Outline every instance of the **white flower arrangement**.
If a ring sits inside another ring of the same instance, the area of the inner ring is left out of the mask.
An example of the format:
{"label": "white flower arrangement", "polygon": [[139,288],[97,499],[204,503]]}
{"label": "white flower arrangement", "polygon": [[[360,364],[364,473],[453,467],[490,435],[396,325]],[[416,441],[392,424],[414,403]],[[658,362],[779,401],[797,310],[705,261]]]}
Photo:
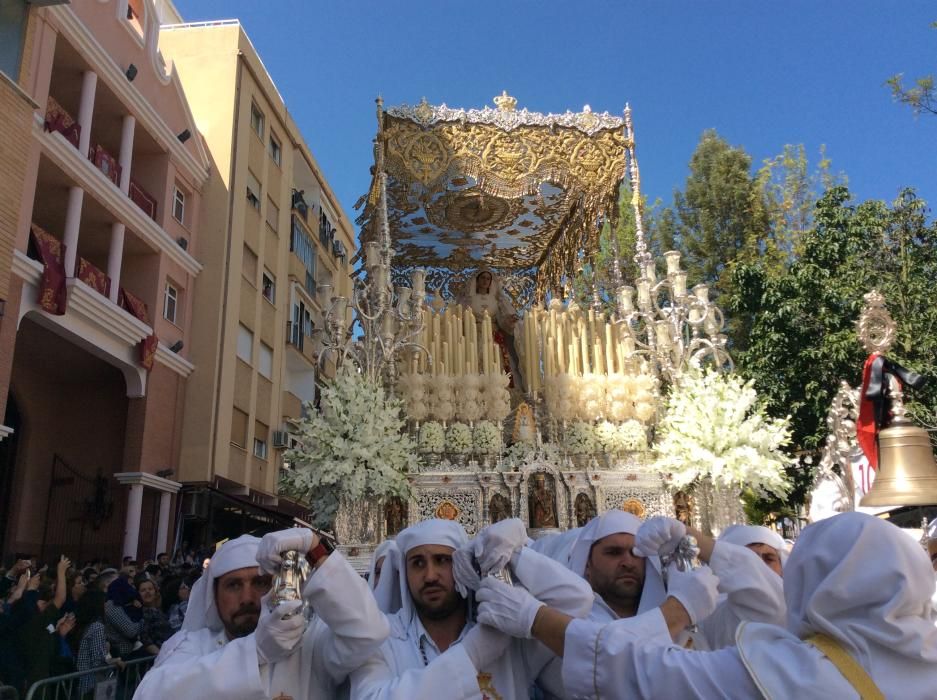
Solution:
{"label": "white flower arrangement", "polygon": [[517,442],[508,447],[503,454],[502,466],[505,471],[520,467],[538,457],[552,464],[562,464],[563,458],[558,448],[553,443],[543,443],[539,449],[531,443]]}
{"label": "white flower arrangement", "polygon": [[419,434],[419,447],[422,452],[439,454],[443,452],[445,448],[445,433],[441,423],[434,421],[421,424]]}
{"label": "white flower arrangement", "polygon": [[647,431],[645,426],[638,420],[628,420],[617,427],[617,440],[623,451],[641,451],[646,450],[648,446],[647,439]]}
{"label": "white flower arrangement", "polygon": [[472,447],[472,432],[468,425],[461,423],[452,423],[446,432],[446,448],[448,452],[455,454],[466,454],[470,452]]}
{"label": "white flower arrangement", "polygon": [[671,484],[676,488],[683,488],[707,476],[715,483],[736,488],[747,486],[763,493],[768,492],[783,498],[791,486],[783,469],[794,461],[780,450],[790,439],[789,419],[771,419],[757,403],[757,394],[751,381],[745,382],[735,375],[691,370],[684,374],[672,388],[654,448],[658,456],[653,468],[670,475]]}
{"label": "white flower arrangement", "polygon": [[577,421],[570,424],[567,429],[564,443],[570,454],[592,454],[600,451],[600,445],[595,434],[595,429],[592,424],[581,421]]}
{"label": "white flower arrangement", "polygon": [[500,452],[502,444],[502,436],[501,427],[490,421],[481,421],[475,425],[473,435],[475,451],[479,454],[486,455],[496,454]]}
{"label": "white flower arrangement", "polygon": [[313,513],[313,525],[331,529],[342,498],[353,500],[383,498],[390,496],[409,498],[410,489],[406,474],[418,470],[416,447],[410,436],[404,432],[405,421],[402,415],[402,400],[388,397],[381,386],[370,381],[347,363],[340,369],[335,377],[323,386],[321,397],[322,413],[308,406],[307,418],[292,421],[299,446],[285,451],[284,458],[290,466],[281,473],[280,491],[309,505]]}

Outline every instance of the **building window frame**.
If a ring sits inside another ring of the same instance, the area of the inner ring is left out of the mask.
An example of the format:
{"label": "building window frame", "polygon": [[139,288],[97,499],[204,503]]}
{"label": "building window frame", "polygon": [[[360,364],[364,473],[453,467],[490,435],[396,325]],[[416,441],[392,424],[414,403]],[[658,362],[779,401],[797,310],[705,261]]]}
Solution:
{"label": "building window frame", "polygon": [[163,312],[163,317],[172,324],[177,325],[177,321],[179,301],[179,290],[171,281],[167,280],[164,287]]}
{"label": "building window frame", "polygon": [[265,268],[262,273],[262,285],[261,289],[263,297],[271,304],[275,304],[276,294],[276,279],[274,275]]}
{"label": "building window frame", "polygon": [[22,63],[30,5],[24,0],[12,0],[9,9],[21,10],[19,16],[11,16],[12,21],[7,25],[3,26],[0,36],[4,41],[0,42],[1,49],[0,54],[0,72],[4,73],[14,84],[18,84]]}
{"label": "building window frame", "polygon": [[251,102],[250,125],[253,132],[263,141],[265,129],[265,116],[263,112],[253,100]]}
{"label": "building window frame", "polygon": [[249,170],[248,171],[246,190],[246,197],[251,207],[258,211],[260,210],[261,204],[262,186],[259,179]]}
{"label": "building window frame", "polygon": [[185,227],[185,211],[186,193],[177,186],[174,186],[172,213],[172,218]]}
{"label": "building window frame", "polygon": [[282,149],[280,141],[275,135],[272,129],[271,130],[268,142],[268,153],[275,164],[279,167],[281,166],[282,156]]}
{"label": "building window frame", "polygon": [[253,453],[255,457],[266,460],[268,457],[268,450],[267,441],[254,437]]}

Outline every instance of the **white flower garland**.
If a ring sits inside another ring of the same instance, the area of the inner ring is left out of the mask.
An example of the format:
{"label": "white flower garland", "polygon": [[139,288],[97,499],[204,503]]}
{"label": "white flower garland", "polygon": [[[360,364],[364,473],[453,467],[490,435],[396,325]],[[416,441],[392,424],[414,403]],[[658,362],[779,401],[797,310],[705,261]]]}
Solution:
{"label": "white flower garland", "polygon": [[388,398],[381,386],[370,382],[365,376],[346,364],[321,390],[321,413],[307,405],[307,417],[293,422],[299,446],[285,451],[284,458],[289,465],[281,474],[281,492],[309,504],[313,512],[313,525],[331,528],[342,497],[352,500],[383,498],[388,496],[409,497],[410,489],[405,473],[417,471],[418,465],[415,443],[404,430],[405,422],[401,414],[402,400]]}
{"label": "white flower garland", "polygon": [[684,374],[672,389],[659,430],[655,449],[658,456],[653,468],[670,475],[671,484],[676,488],[688,486],[703,477],[709,477],[715,482],[734,487],[748,486],[762,493],[767,492],[783,497],[791,487],[783,469],[794,461],[780,450],[790,439],[789,420],[769,418],[757,403],[757,394],[751,381],[745,382],[735,375],[690,370]]}

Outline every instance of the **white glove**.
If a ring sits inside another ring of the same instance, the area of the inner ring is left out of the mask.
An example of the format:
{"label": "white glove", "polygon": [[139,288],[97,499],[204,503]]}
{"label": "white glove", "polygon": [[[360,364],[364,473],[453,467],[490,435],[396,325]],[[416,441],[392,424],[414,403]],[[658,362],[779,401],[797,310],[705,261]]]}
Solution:
{"label": "white glove", "polygon": [[670,554],[676,548],[680,541],[686,534],[686,528],[684,524],[675,519],[663,516],[655,516],[645,521],[640,527],[636,536],[636,548],[646,555]]}
{"label": "white glove", "polygon": [[708,566],[702,566],[694,570],[682,572],[672,565],[668,569],[667,581],[668,595],[679,601],[686,610],[691,620],[691,624],[697,624],[711,615],[715,609],[717,603],[719,579],[712,572]]}
{"label": "white glove", "polygon": [[478,621],[496,628],[509,635],[520,638],[531,638],[531,629],[538,611],[545,604],[534,598],[525,588],[507,584],[493,577],[484,577],[475,598],[480,604],[478,610]]}
{"label": "white glove", "polygon": [[517,518],[513,518],[500,521],[481,530],[474,540],[474,552],[482,574],[499,571],[509,564],[517,553],[521,551],[528,541],[526,528],[521,520]]}
{"label": "white glove", "polygon": [[289,657],[299,646],[306,627],[306,618],[299,612],[303,602],[298,600],[280,603],[270,612],[269,603],[272,593],[268,593],[262,600],[260,617],[254,634],[258,658],[261,664],[277,663]]}
{"label": "white glove", "polygon": [[485,624],[476,624],[465,636],[461,644],[476,670],[481,671],[502,656],[510,644],[511,637]]}
{"label": "white glove", "polygon": [[263,535],[256,557],[259,565],[264,571],[270,574],[278,574],[282,562],[281,553],[292,550],[300,551],[304,557],[318,542],[318,537],[310,530],[306,528],[291,528]]}
{"label": "white glove", "polygon": [[468,597],[469,591],[473,591],[478,589],[482,580],[474,567],[474,562],[475,556],[474,551],[473,542],[469,542],[458,549],[453,554],[453,573],[456,589],[462,597]]}

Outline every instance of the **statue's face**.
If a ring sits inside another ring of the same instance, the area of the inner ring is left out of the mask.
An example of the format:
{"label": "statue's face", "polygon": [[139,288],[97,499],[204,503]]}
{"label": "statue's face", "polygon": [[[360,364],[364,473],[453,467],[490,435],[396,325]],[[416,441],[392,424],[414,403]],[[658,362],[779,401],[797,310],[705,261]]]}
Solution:
{"label": "statue's face", "polygon": [[489,294],[492,281],[492,275],[488,272],[482,272],[476,276],[476,294]]}

